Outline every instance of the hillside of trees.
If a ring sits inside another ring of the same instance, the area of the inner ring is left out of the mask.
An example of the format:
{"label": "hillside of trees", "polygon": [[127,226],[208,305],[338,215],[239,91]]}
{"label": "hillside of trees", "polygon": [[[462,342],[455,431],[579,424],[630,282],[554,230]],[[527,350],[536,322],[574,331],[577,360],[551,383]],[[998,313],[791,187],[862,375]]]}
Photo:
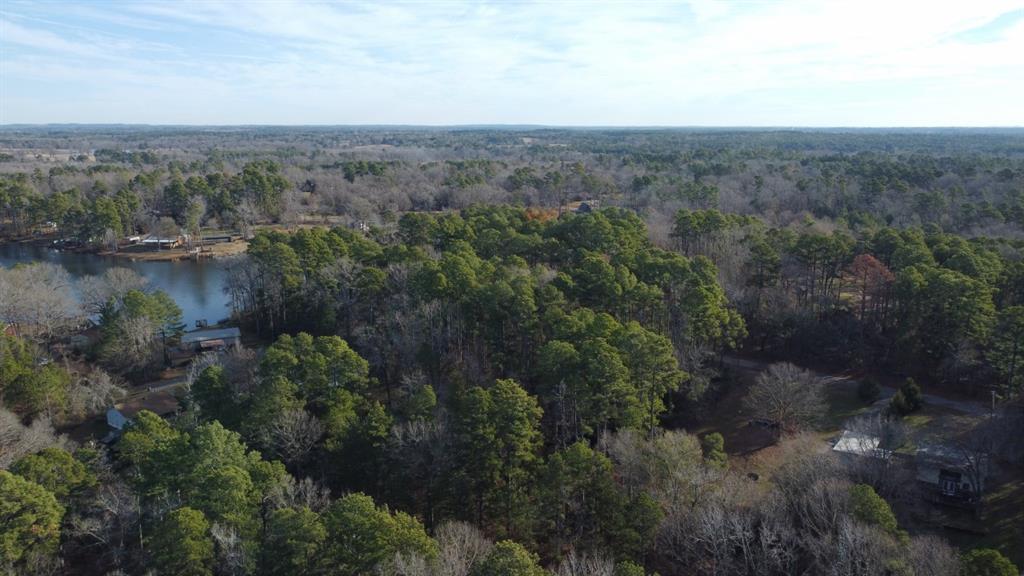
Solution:
{"label": "hillside of trees", "polygon": [[[75,281],[48,263],[0,269],[0,376],[0,570],[15,574],[597,576],[777,574],[904,575],[1015,574],[1016,546],[964,546],[907,511],[917,498],[901,469],[835,457],[818,431],[830,408],[820,379],[797,365],[905,381],[882,413],[849,424],[887,440],[901,435],[928,393],[992,406],[964,444],[1024,483],[1021,396],[1024,379],[1024,132],[1017,130],[884,131],[452,129],[17,127],[0,128],[0,228],[4,242],[73,241],[77,250],[99,250],[129,235],[236,230],[248,239],[247,253],[223,261],[233,316],[250,345],[193,360],[174,415],[139,412],[113,445],[69,438],[67,432],[98,416],[167,364],[167,344],[182,334],[181,311],[167,295],[125,269]],[[772,432],[770,474],[755,473],[748,458],[702,427],[742,385],[730,359],[740,356],[767,364],[745,391],[744,408]],[[93,344],[69,353],[68,340],[87,332]],[[862,397],[875,402],[879,390],[863,385]],[[1022,547],[1020,518],[1010,540]]]}

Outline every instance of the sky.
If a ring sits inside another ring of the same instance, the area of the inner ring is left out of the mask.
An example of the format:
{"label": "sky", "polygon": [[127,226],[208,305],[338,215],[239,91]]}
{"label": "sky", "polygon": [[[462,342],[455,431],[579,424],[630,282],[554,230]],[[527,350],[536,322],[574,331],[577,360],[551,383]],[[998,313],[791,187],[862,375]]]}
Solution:
{"label": "sky", "polygon": [[528,124],[575,126],[1024,126],[1024,0],[909,0],[711,1],[409,2],[176,1],[172,2],[95,1],[80,2],[0,0],[0,123],[78,123],[339,125],[378,124],[431,125]]}

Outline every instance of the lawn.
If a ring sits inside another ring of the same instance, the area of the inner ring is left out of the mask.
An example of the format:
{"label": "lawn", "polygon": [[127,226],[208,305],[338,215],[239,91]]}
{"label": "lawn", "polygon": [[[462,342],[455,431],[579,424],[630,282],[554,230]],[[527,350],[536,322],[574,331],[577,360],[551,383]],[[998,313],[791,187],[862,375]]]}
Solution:
{"label": "lawn", "polygon": [[856,391],[856,385],[852,382],[845,381],[833,383],[827,386],[825,395],[828,409],[820,427],[821,431],[828,435],[833,435],[843,429],[845,423],[850,419],[869,412],[872,407],[861,400]]}
{"label": "lawn", "polygon": [[997,477],[985,498],[980,518],[974,519],[971,523],[978,527],[980,534],[973,534],[967,531],[947,530],[942,534],[964,552],[976,548],[995,548],[1011,559],[1019,568],[1024,566],[1024,479],[1024,470],[1018,468],[1014,470],[1004,470]]}
{"label": "lawn", "polygon": [[1001,475],[1003,482],[995,484],[985,500],[983,515],[984,522],[989,529],[989,533],[981,545],[997,548],[1013,560],[1018,567],[1024,567],[1024,479],[1024,470],[1018,469],[1005,472]]}
{"label": "lawn", "polygon": [[[750,424],[750,416],[743,407],[743,399],[757,372],[745,370],[734,370],[728,383],[728,392],[713,405],[701,419],[701,423],[689,431],[699,435],[715,432],[721,433],[726,441],[726,451],[731,455],[747,455],[774,443],[771,432],[766,429]],[[849,419],[869,412],[872,407],[864,403],[857,395],[855,382],[850,381],[836,381],[827,385],[825,395],[827,411],[819,427],[823,437],[830,438],[838,434]]]}
{"label": "lawn", "polygon": [[906,449],[911,450],[923,445],[934,444],[947,444],[960,435],[969,433],[979,422],[979,416],[964,414],[947,407],[925,404],[920,410],[904,417],[903,422],[907,430],[907,440]]}
{"label": "lawn", "polygon": [[767,446],[774,444],[774,436],[772,432],[762,427],[750,424],[751,417],[746,411],[743,405],[743,399],[753,381],[757,371],[734,370],[727,373],[728,380],[720,384],[728,391],[701,415],[699,421],[693,423],[688,432],[701,436],[714,432],[721,433],[725,441],[725,450],[731,456],[742,456],[751,454]]}

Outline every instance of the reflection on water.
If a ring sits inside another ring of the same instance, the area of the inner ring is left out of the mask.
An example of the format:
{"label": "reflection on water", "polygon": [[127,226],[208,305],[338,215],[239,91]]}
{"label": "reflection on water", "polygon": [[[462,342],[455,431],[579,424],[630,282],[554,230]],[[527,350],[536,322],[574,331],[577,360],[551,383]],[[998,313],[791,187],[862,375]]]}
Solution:
{"label": "reflection on water", "polygon": [[215,261],[183,261],[165,262],[135,261],[107,256],[57,251],[45,247],[20,244],[0,244],[0,266],[9,267],[17,264],[43,261],[61,265],[75,278],[90,275],[98,275],[112,267],[125,267],[135,271],[147,279],[152,287],[162,289],[169,294],[183,311],[183,320],[190,329],[195,326],[195,321],[202,319],[213,323],[229,316],[229,301],[223,290],[225,272],[222,266]]}

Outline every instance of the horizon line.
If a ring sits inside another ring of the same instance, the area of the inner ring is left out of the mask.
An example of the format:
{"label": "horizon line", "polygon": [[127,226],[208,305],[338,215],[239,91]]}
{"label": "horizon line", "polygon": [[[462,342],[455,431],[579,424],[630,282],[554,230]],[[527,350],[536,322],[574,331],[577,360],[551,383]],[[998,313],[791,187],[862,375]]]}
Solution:
{"label": "horizon line", "polygon": [[344,124],[316,123],[294,124],[261,123],[213,124],[170,123],[70,122],[54,122],[50,123],[0,123],[0,129],[30,128],[78,127],[171,128],[380,128],[427,129],[477,129],[482,128],[505,129],[569,129],[592,130],[596,129],[613,130],[682,130],[703,129],[726,130],[1015,130],[1024,129],[1024,125],[746,125],[707,124],[653,125],[609,125],[506,123],[421,124],[403,123],[352,123]]}

